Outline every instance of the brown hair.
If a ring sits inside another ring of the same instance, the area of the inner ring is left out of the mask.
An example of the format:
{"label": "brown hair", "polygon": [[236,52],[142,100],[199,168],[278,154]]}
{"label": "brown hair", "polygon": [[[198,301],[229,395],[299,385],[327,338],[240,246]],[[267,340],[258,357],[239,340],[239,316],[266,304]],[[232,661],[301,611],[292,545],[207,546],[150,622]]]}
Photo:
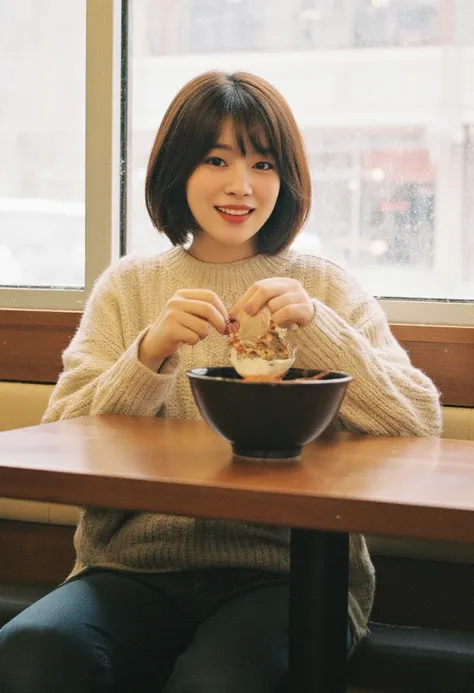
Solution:
{"label": "brown hair", "polygon": [[234,124],[238,145],[245,156],[244,142],[247,137],[256,151],[262,152],[268,147],[275,160],[280,179],[280,190],[274,211],[256,236],[257,252],[275,254],[289,246],[306,221],[310,210],[311,198],[311,180],[302,137],[291,110],[282,95],[265,80],[254,75],[242,72],[230,74],[212,71],[200,75],[188,82],[178,93],[168,108],[158,130],[148,163],[145,191],[146,204],[151,220],[156,228],[167,235],[174,245],[182,245],[198,227],[187,204],[186,183],[191,174],[216,142],[224,120],[231,119]]}

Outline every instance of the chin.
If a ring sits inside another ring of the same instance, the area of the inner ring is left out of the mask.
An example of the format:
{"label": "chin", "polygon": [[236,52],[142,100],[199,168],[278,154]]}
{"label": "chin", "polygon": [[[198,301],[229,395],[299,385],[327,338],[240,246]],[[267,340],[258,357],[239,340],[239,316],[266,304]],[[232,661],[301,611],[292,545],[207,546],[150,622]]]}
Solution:
{"label": "chin", "polygon": [[250,234],[246,233],[245,235],[241,234],[237,231],[231,231],[218,236],[214,236],[215,240],[220,243],[227,246],[239,246],[244,244],[249,243],[257,236],[257,232]]}

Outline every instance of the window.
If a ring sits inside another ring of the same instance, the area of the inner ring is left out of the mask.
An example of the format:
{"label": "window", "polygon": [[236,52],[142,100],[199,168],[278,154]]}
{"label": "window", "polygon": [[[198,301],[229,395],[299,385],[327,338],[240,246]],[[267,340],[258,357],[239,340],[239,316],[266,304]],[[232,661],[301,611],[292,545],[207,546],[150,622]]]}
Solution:
{"label": "window", "polygon": [[[34,0],[0,0],[2,107],[0,111],[0,140],[3,157],[0,178],[0,306],[17,308],[43,308],[80,310],[95,278],[117,254],[118,238],[112,236],[112,180],[114,167],[119,170],[113,151],[114,133],[113,124],[118,110],[112,99],[116,76],[113,69],[114,30],[119,37],[117,18],[120,14],[109,0],[45,0],[39,3]],[[114,51],[120,66],[119,51]]]}
{"label": "window", "polygon": [[[272,81],[288,99],[304,133],[312,172],[314,196],[313,214],[294,246],[302,251],[320,253],[350,269],[377,297],[401,300],[384,304],[393,320],[473,322],[474,278],[474,245],[472,196],[474,112],[470,106],[474,85],[474,38],[465,28],[474,25],[474,13],[468,0],[260,0],[184,0],[160,3],[138,0],[131,4],[132,24],[129,58],[132,87],[129,94],[131,128],[128,251],[152,254],[169,244],[152,229],[143,202],[143,188],[147,158],[162,114],[177,90],[194,75],[211,68],[255,71]],[[444,310],[450,300],[448,315]]]}
{"label": "window", "polygon": [[159,121],[173,96],[188,79],[209,68],[255,71],[276,85],[288,99],[304,133],[312,171],[314,202],[312,218],[294,245],[302,251],[320,253],[347,267],[379,298],[390,319],[398,338],[411,349],[412,358],[438,381],[448,403],[474,405],[474,309],[474,10],[469,0],[135,0],[14,0],[0,0],[2,106],[0,124],[3,164],[0,176],[0,378],[53,383],[60,369],[60,352],[70,339],[95,278],[123,252],[154,253],[169,245],[150,225],[143,202],[146,163]]}
{"label": "window", "polygon": [[4,1],[0,3],[2,59],[0,63],[0,77],[2,85],[2,107],[0,111],[0,132],[2,159],[0,174],[0,281],[2,285],[47,287],[54,286],[83,288],[85,278],[85,216],[84,193],[85,122],[85,14],[83,1],[74,0],[64,3],[59,0],[46,0],[40,3],[30,0]]}

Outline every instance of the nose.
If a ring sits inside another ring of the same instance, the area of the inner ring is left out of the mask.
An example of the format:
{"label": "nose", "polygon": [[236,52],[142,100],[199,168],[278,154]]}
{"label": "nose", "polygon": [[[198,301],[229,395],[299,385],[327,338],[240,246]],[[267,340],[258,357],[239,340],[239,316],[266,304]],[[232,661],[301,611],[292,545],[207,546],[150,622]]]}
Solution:
{"label": "nose", "polygon": [[228,170],[228,178],[226,182],[225,189],[226,194],[233,195],[236,197],[244,197],[252,194],[252,189],[250,177],[250,173],[246,164],[245,161],[236,161]]}

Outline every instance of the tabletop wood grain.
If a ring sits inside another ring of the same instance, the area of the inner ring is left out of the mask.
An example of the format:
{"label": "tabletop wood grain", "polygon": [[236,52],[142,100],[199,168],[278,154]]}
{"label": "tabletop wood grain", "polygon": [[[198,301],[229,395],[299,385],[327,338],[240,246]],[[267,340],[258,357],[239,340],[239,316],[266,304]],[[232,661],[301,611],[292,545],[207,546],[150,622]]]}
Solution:
{"label": "tabletop wood grain", "polygon": [[306,446],[300,463],[291,465],[276,463],[243,464],[233,460],[230,446],[202,422],[109,415],[85,417],[0,433],[0,496],[62,503],[108,507],[133,511],[144,510],[224,519],[254,521],[279,525],[462,542],[474,542],[474,442],[434,438],[378,437],[333,434]]}

